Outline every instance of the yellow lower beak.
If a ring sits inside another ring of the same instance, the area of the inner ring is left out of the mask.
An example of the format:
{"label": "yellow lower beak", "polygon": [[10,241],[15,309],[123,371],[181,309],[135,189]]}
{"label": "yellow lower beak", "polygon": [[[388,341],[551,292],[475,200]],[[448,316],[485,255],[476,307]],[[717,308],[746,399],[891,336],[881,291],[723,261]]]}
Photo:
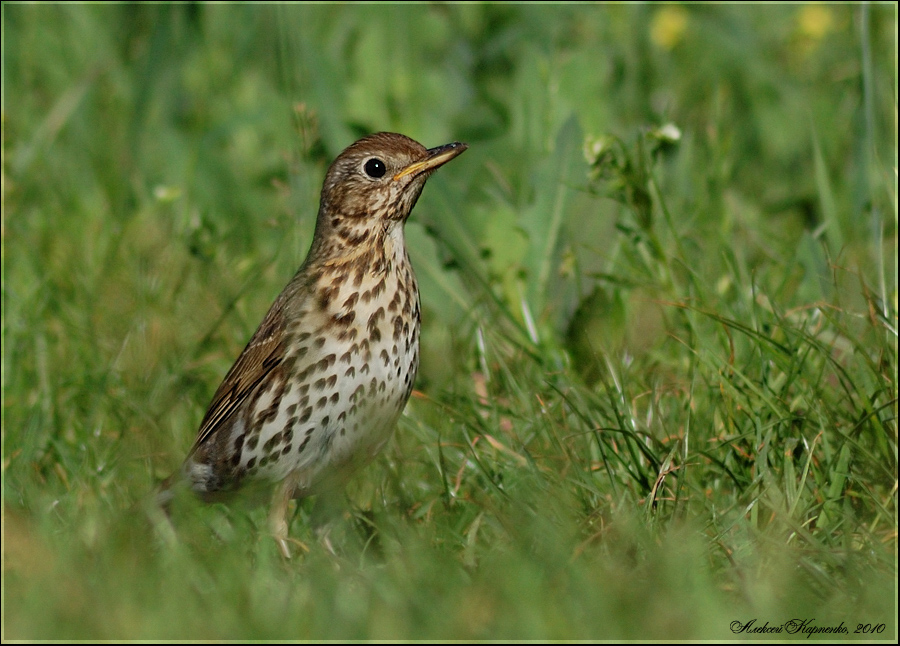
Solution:
{"label": "yellow lower beak", "polygon": [[417,175],[421,173],[431,171],[451,160],[463,152],[469,147],[466,143],[455,142],[427,150],[427,157],[404,168],[393,176],[393,180],[396,181],[408,175]]}

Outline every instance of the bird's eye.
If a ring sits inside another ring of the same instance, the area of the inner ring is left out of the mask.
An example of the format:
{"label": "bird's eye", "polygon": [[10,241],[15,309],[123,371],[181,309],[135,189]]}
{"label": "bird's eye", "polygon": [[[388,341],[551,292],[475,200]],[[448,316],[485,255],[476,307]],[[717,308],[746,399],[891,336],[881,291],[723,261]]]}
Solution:
{"label": "bird's eye", "polygon": [[374,178],[380,178],[384,176],[387,171],[385,163],[381,160],[377,158],[371,158],[364,163],[364,170],[368,176]]}

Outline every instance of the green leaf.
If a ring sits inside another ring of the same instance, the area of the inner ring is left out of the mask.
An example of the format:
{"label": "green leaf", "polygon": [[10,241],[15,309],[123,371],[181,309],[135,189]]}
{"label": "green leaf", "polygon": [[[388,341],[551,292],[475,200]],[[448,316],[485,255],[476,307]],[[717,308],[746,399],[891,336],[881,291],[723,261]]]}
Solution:
{"label": "green leaf", "polygon": [[528,285],[527,296],[531,311],[537,315],[542,314],[549,301],[551,292],[555,291],[554,274],[560,263],[561,245],[561,236],[567,213],[567,207],[579,167],[583,162],[581,150],[583,137],[576,118],[572,116],[564,124],[557,135],[553,156],[541,163],[535,172],[536,201],[522,213],[521,223],[529,238],[529,251],[526,261],[528,270],[527,277]]}

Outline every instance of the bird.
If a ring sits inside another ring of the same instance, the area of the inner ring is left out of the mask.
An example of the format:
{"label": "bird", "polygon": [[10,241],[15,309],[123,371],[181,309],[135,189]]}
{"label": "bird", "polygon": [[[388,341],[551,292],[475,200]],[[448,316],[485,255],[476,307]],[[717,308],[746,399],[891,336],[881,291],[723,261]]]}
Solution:
{"label": "bird", "polygon": [[288,511],[290,502],[343,485],[352,474],[372,460],[387,443],[411,393],[418,368],[421,309],[416,279],[407,250],[403,228],[431,173],[469,148],[460,141],[428,149],[401,133],[378,132],[356,141],[337,156],[325,174],[313,238],[305,261],[275,301],[215,393],[181,468],[161,485],[156,501],[165,509],[172,500],[176,483],[185,484],[204,501],[216,500],[249,484],[271,486],[273,494],[267,523],[282,555],[290,560]]}

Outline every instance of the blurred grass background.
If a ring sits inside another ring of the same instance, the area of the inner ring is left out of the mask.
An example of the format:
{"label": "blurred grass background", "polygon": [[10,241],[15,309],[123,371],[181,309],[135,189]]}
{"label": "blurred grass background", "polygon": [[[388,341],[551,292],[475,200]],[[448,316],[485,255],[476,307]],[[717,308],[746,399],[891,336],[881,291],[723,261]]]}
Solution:
{"label": "blurred grass background", "polygon": [[[733,632],[733,622],[780,626],[793,619],[848,629],[840,638],[896,640],[897,460],[897,5],[526,5],[3,5],[3,385],[3,639],[720,639],[762,636]],[[432,178],[406,228],[423,300],[423,361],[416,392],[385,455],[354,480],[329,554],[309,528],[312,507],[301,504],[290,530],[310,551],[284,564],[265,530],[265,508],[182,503],[170,533],[147,518],[140,501],[183,460],[212,392],[309,248],[323,173],[334,156],[360,135],[399,130],[428,146],[466,140],[471,150]]]}

